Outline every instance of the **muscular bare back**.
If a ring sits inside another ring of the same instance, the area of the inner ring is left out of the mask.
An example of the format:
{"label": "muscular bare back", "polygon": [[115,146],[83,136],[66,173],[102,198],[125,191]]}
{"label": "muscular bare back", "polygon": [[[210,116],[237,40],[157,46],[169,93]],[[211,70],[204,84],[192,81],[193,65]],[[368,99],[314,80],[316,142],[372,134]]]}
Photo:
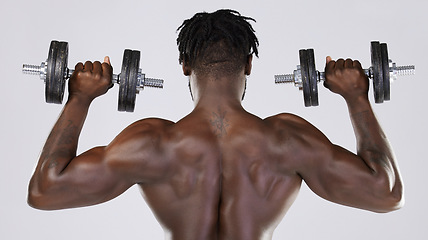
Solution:
{"label": "muscular bare back", "polygon": [[[161,223],[174,239],[255,239],[270,238],[274,229],[293,202],[300,187],[302,179],[288,162],[296,160],[292,155],[293,151],[287,144],[293,144],[295,122],[298,118],[291,115],[280,115],[263,120],[242,110],[238,111],[225,111],[220,108],[215,112],[207,113],[194,112],[175,124],[168,121],[156,119],[144,120],[135,124],[131,129],[150,128],[150,134],[143,134],[140,138],[150,138],[154,145],[149,148],[155,150],[152,154],[153,158],[142,162],[144,168],[151,169],[158,174],[146,182],[140,183],[145,198]],[[289,123],[290,131],[283,127]]]}

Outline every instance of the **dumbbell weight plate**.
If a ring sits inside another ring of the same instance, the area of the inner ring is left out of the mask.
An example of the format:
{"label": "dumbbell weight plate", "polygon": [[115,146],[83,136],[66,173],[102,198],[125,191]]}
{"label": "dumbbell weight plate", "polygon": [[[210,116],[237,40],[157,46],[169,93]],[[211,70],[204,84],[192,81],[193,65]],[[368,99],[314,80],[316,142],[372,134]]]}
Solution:
{"label": "dumbbell weight plate", "polygon": [[119,84],[118,111],[126,111],[127,107],[128,84],[129,72],[129,68],[131,63],[132,57],[132,50],[126,49],[124,52],[123,56],[122,67],[121,72],[119,76]]}
{"label": "dumbbell weight plate", "polygon": [[122,69],[121,73],[119,77],[119,97],[118,110],[121,111],[133,112],[135,106],[136,92],[138,77],[139,66],[140,56],[140,51],[134,51],[126,49],[123,56]]}
{"label": "dumbbell weight plate", "polygon": [[62,102],[65,89],[65,74],[67,70],[68,56],[68,42],[51,41],[48,55],[47,66],[46,80],[45,87],[45,99],[47,103],[54,103],[61,104]]}
{"label": "dumbbell weight plate", "polygon": [[48,103],[54,103],[52,99],[52,91],[53,93],[52,85],[55,80],[55,75],[56,57],[57,55],[59,42],[57,41],[51,41],[48,54],[47,63],[46,81],[45,84],[45,101]]}
{"label": "dumbbell weight plate", "polygon": [[299,49],[300,67],[302,82],[302,86],[304,101],[305,106],[308,107],[312,105],[311,100],[311,94],[309,78],[308,65],[308,55],[306,50],[302,49],[300,51]]}
{"label": "dumbbell weight plate", "polygon": [[311,100],[311,106],[317,106],[319,105],[318,100],[317,78],[317,74],[315,64],[314,50],[312,49],[307,49],[308,70],[309,80],[309,84]]}
{"label": "dumbbell weight plate", "polygon": [[386,43],[381,43],[380,45],[382,61],[383,77],[384,98],[384,101],[389,101],[390,99],[390,79],[389,62],[389,58],[388,54],[387,45]]}
{"label": "dumbbell weight plate", "polygon": [[58,53],[57,51],[56,70],[55,72],[57,81],[56,82],[57,92],[56,96],[58,100],[62,103],[63,98],[65,90],[66,82],[66,78],[67,78],[66,74],[68,70],[67,68],[68,64],[68,43],[66,42],[60,42],[60,47]]}
{"label": "dumbbell weight plate", "polygon": [[127,108],[127,112],[133,112],[135,107],[136,96],[137,92],[138,76],[140,57],[140,52],[138,51],[132,51],[132,57],[131,64],[129,69],[129,73],[128,82],[129,83],[128,90],[128,95],[127,97],[128,101]]}
{"label": "dumbbell weight plate", "polygon": [[371,59],[373,71],[373,80],[374,94],[375,102],[378,103],[382,103],[384,100],[384,83],[383,76],[382,59],[380,43],[378,42],[371,42]]}

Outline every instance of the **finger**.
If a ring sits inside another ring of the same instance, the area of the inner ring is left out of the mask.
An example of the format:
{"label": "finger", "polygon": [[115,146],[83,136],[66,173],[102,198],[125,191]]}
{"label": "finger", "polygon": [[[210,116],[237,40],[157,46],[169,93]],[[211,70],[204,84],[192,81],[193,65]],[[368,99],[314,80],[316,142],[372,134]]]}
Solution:
{"label": "finger", "polygon": [[102,74],[102,70],[103,70],[100,62],[98,61],[96,61],[92,64],[93,66],[92,72],[95,73],[99,73],[100,75]]}
{"label": "finger", "polygon": [[353,66],[353,60],[348,58],[348,59],[345,60],[344,66],[347,68],[352,68]]}
{"label": "finger", "polygon": [[336,63],[335,67],[339,69],[340,69],[344,68],[345,64],[345,60],[343,59],[338,59],[336,62]]}
{"label": "finger", "polygon": [[82,71],[84,67],[83,63],[80,62],[76,64],[75,67],[75,71]]}
{"label": "finger", "polygon": [[329,56],[327,56],[326,59],[326,63],[325,72],[329,72],[334,69],[336,62],[337,61],[331,60],[333,59]]}
{"label": "finger", "polygon": [[359,68],[363,68],[362,67],[361,63],[357,60],[354,60],[353,63],[353,67]]}
{"label": "finger", "polygon": [[86,61],[84,65],[83,71],[92,71],[92,62],[88,61]]}

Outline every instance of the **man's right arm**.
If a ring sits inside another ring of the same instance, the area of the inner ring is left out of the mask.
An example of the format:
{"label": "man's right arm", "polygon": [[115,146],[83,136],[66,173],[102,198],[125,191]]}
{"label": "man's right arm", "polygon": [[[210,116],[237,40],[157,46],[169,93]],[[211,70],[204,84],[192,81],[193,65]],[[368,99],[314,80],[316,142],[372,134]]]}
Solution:
{"label": "man's right arm", "polygon": [[380,125],[375,116],[368,99],[368,81],[358,61],[346,60],[341,59],[336,62],[328,58],[326,68],[326,80],[325,84],[330,90],[343,96],[347,103],[357,142],[357,155],[332,143],[314,127],[309,124],[305,124],[306,137],[303,138],[303,146],[306,150],[305,160],[298,164],[298,172],[312,190],[320,196],[328,200],[345,205],[377,212],[388,212],[400,208],[403,203],[403,186],[393,151]]}

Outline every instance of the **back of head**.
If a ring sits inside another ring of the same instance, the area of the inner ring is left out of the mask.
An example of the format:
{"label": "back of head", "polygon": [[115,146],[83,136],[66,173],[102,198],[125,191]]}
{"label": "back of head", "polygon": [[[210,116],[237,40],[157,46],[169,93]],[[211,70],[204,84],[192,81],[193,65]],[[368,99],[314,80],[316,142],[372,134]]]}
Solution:
{"label": "back of head", "polygon": [[258,40],[254,33],[255,32],[248,20],[255,21],[251,18],[242,16],[239,12],[231,10],[219,10],[210,14],[205,12],[195,14],[191,19],[186,20],[177,30],[180,31],[177,41],[179,52],[179,63],[190,66],[197,74],[213,74],[220,75],[237,73],[242,70],[247,62],[249,55],[254,54],[258,57]]}

